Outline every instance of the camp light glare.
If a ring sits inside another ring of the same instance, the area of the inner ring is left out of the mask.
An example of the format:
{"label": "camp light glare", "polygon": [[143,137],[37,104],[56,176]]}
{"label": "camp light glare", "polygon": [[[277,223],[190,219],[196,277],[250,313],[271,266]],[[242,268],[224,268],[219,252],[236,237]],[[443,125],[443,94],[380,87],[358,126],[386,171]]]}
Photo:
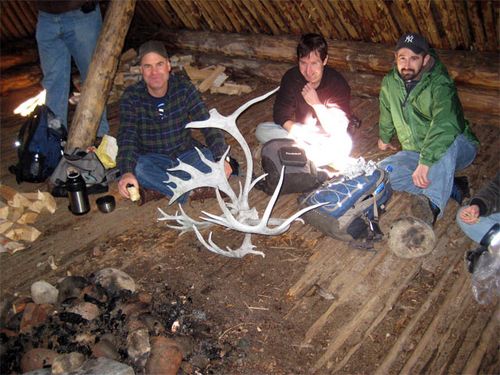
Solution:
{"label": "camp light glare", "polygon": [[13,113],[15,114],[19,114],[24,117],[29,116],[37,106],[37,105],[41,105],[45,104],[46,96],[46,90],[44,90],[40,92],[40,93],[33,97],[28,99],[22,103],[15,109]]}
{"label": "camp light glare", "polygon": [[352,147],[352,141],[347,131],[348,120],[344,112],[337,107],[327,108],[321,107],[321,126],[317,125],[317,120],[310,116],[306,119],[304,124],[298,124],[292,127],[290,134],[299,147],[303,148],[309,160],[313,161],[317,167],[329,165],[340,171],[353,160],[349,157]]}

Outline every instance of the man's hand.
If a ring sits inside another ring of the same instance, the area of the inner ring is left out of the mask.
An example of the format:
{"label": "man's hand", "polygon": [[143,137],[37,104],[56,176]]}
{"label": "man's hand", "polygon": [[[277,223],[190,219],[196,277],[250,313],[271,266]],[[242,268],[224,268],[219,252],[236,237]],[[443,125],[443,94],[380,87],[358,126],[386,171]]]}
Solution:
{"label": "man's hand", "polygon": [[428,175],[429,167],[425,165],[421,164],[419,164],[413,173],[412,176],[413,181],[414,185],[420,188],[427,188],[430,184],[430,182],[427,177]]}
{"label": "man's hand", "polygon": [[464,207],[460,212],[459,216],[462,221],[467,224],[474,224],[478,222],[480,214],[480,210],[478,205],[469,205],[471,206]]}
{"label": "man's hand", "polygon": [[131,184],[132,185],[139,189],[139,184],[134,174],[129,172],[123,175],[120,179],[118,183],[118,187],[120,195],[128,199],[130,199],[130,197],[129,193],[127,189],[127,185]]}
{"label": "man's hand", "polygon": [[319,104],[321,104],[316,89],[309,83],[308,83],[303,87],[302,91],[302,95],[307,104],[311,106]]}
{"label": "man's hand", "polygon": [[226,177],[227,178],[229,178],[232,172],[232,168],[229,162],[226,160],[224,163],[224,169]]}
{"label": "man's hand", "polygon": [[379,150],[383,151],[390,150],[395,151],[398,149],[395,147],[390,143],[385,143],[380,139],[378,139],[378,146]]}

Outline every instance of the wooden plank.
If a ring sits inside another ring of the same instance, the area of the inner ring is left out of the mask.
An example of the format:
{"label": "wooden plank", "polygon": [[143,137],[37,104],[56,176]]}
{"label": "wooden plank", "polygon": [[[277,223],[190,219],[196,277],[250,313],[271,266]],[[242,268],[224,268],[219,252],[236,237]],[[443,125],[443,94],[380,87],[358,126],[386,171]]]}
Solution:
{"label": "wooden plank", "polygon": [[494,15],[494,11],[492,1],[491,0],[487,1],[481,1],[480,4],[481,8],[481,12],[483,16],[483,23],[485,31],[486,43],[486,47],[488,51],[495,51],[498,38],[498,33],[495,27]]}
{"label": "wooden plank", "polygon": [[451,49],[455,49],[458,45],[454,30],[453,29],[453,23],[452,19],[454,14],[448,10],[447,5],[445,1],[437,1],[434,5],[436,9],[439,14],[439,18],[442,24],[444,32],[448,41],[448,45],[449,45]]}
{"label": "wooden plank", "polygon": [[237,13],[239,13],[237,9],[231,0],[218,0],[222,2],[221,6],[224,10],[225,8],[226,15],[228,18],[232,26],[232,30],[239,33],[243,31],[243,28],[240,21],[239,22],[240,15]]}
{"label": "wooden plank", "polygon": [[208,1],[205,3],[207,7],[211,10],[210,13],[215,18],[217,18],[217,24],[222,25],[222,27],[223,31],[228,32],[234,32],[234,30],[230,20],[228,18],[225,10],[223,6],[222,8],[217,0],[213,1]]}
{"label": "wooden plank", "polygon": [[291,34],[298,35],[302,33],[303,27],[301,27],[302,17],[294,17],[297,12],[295,3],[291,1],[279,1],[274,1],[273,3],[276,8],[278,13],[282,16],[284,20],[283,29],[285,34]]}
{"label": "wooden plank", "polygon": [[466,9],[464,3],[459,1],[451,1],[450,2],[453,7],[454,5],[455,11],[455,18],[457,22],[458,29],[457,30],[460,35],[461,33],[463,43],[463,47],[466,48],[470,47],[471,43],[470,36],[471,32],[470,30],[470,26],[468,22]]}
{"label": "wooden plank", "polygon": [[264,4],[265,0],[259,0],[255,1],[251,4],[244,2],[251,13],[258,19],[262,19],[262,22],[267,25],[273,35],[279,35],[280,33],[279,29],[274,20],[269,14],[266,10]]}
{"label": "wooden plank", "polygon": [[430,2],[423,2],[416,0],[410,0],[411,7],[416,19],[426,20],[425,24],[421,25],[420,33],[426,37],[429,43],[433,46],[440,46],[441,41],[435,20],[430,8]]}
{"label": "wooden plank", "polygon": [[255,8],[255,4],[251,4],[246,1],[242,0],[232,0],[235,1],[240,7],[240,9],[245,9],[250,16],[251,14],[252,20],[256,22],[257,26],[258,33],[273,33],[273,31],[271,27],[260,17],[260,12],[258,12]]}
{"label": "wooden plank", "polygon": [[10,2],[5,2],[4,7],[4,11],[6,12],[7,18],[9,18],[10,19],[18,34],[17,35],[18,38],[24,37],[28,37],[31,33],[31,32],[24,24],[22,19],[18,18],[16,11],[13,7],[13,4]]}
{"label": "wooden plank", "polygon": [[246,22],[246,23],[253,33],[259,33],[259,27],[255,22],[251,15],[241,1],[242,0],[229,0],[227,1],[231,2],[233,8],[238,10],[238,11],[242,16]]}
{"label": "wooden plank", "polygon": [[196,29],[196,25],[192,23],[192,18],[184,14],[182,7],[182,1],[172,0],[170,0],[169,3],[172,7],[176,14],[179,18],[186,29],[187,28]]}
{"label": "wooden plank", "polygon": [[483,26],[483,21],[480,19],[478,5],[476,2],[468,1],[470,2],[466,2],[466,9],[468,17],[467,17],[470,22],[471,29],[473,33],[473,46],[478,50],[485,50],[486,46],[484,31]]}
{"label": "wooden plank", "polygon": [[[400,33],[401,34],[412,31],[419,31],[418,23],[417,23],[413,14],[410,6],[407,1],[403,0],[394,0],[390,6],[391,12],[394,16],[399,27]],[[394,43],[395,44],[397,39],[395,38]]]}
{"label": "wooden plank", "polygon": [[268,15],[270,15],[270,19],[276,26],[278,30],[278,33],[287,33],[288,29],[283,21],[281,17],[282,15],[278,10],[276,6],[274,1],[265,0],[261,0],[263,7]]}

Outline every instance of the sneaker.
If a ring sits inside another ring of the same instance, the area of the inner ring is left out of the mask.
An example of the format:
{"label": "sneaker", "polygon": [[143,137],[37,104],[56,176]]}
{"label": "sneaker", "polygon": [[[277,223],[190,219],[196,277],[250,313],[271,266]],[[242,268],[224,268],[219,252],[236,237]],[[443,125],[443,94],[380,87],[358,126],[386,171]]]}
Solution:
{"label": "sneaker", "polygon": [[430,226],[433,227],[435,223],[440,212],[440,209],[431,202],[426,196],[422,195],[412,195],[411,202],[411,211],[413,216],[421,220]]}
{"label": "sneaker", "polygon": [[165,195],[155,190],[142,188],[140,186],[139,190],[140,198],[138,202],[138,206],[141,206],[148,202],[158,200],[164,197],[165,197]]}

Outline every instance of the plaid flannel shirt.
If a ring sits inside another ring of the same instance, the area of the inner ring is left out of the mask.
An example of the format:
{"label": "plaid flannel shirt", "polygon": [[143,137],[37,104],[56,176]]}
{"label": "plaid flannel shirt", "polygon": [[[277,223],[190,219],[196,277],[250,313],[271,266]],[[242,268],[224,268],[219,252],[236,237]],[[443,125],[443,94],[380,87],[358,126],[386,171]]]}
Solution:
{"label": "plaid flannel shirt", "polygon": [[[150,153],[162,154],[175,158],[185,151],[202,145],[191,136],[191,130],[185,127],[189,122],[206,120],[209,116],[207,109],[195,87],[185,78],[170,73],[168,84],[168,91],[161,101],[162,105],[158,106],[160,100],[149,95],[145,82],[141,81],[127,88],[120,101],[120,126],[117,140],[119,149],[117,159],[117,163],[121,173],[134,172],[139,155]],[[216,160],[220,159],[227,148],[222,131],[214,128],[201,129],[208,147]]]}

